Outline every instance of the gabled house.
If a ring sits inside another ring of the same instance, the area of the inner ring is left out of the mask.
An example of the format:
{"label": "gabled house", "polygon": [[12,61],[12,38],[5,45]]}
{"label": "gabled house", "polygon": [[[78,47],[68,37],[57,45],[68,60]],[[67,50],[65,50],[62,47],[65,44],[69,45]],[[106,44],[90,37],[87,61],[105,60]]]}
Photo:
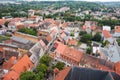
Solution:
{"label": "gabled house", "polygon": [[64,62],[67,66],[73,66],[74,65],[79,66],[79,63],[83,54],[83,52],[81,51],[79,51],[75,49],[71,48],[66,45],[63,44],[59,42],[57,43],[58,45],[54,53],[55,55],[54,59],[56,59],[56,60]]}
{"label": "gabled house", "polygon": [[110,60],[112,62],[116,62],[120,61],[120,57],[119,50],[118,51],[117,46],[113,45],[109,45],[111,44],[107,45],[106,47],[102,48],[100,48],[100,58],[107,60]]}
{"label": "gabled house", "polygon": [[14,36],[11,37],[11,42],[8,44],[16,45],[18,48],[18,52],[19,50],[20,55],[28,54],[29,53],[29,49],[34,45],[34,43],[26,39],[20,37]]}
{"label": "gabled house", "polygon": [[110,42],[112,45],[114,41],[112,37],[112,36],[109,31],[105,30],[102,31],[103,40],[105,43],[106,40]]}
{"label": "gabled house", "polygon": [[44,40],[41,40],[35,44],[29,51],[31,53],[30,60],[34,63],[35,67],[36,67],[38,63],[40,58],[44,55],[44,52],[46,48],[46,44],[42,41]]}
{"label": "gabled house", "polygon": [[104,26],[102,27],[104,31],[105,30],[106,30],[110,32],[111,31],[111,27],[109,26]]}
{"label": "gabled house", "polygon": [[83,30],[84,30],[88,33],[89,33],[93,30],[95,30],[97,26],[97,22],[93,21],[85,21],[85,24],[83,26]]}
{"label": "gabled house", "polygon": [[4,24],[6,24],[4,23],[8,20],[4,19],[0,19],[0,35],[4,35],[6,33],[7,29]]}
{"label": "gabled house", "polygon": [[115,26],[115,31],[113,35],[115,37],[120,37],[120,26]]}
{"label": "gabled house", "polygon": [[[24,55],[16,64],[11,67],[9,72],[3,75],[3,80],[19,80],[19,78],[20,74],[24,72],[32,69],[34,65],[30,60],[28,56],[26,55]],[[8,62],[8,64],[9,64],[9,63]],[[10,64],[11,64],[11,63],[10,62]]]}
{"label": "gabled house", "polygon": [[17,59],[19,54],[18,47],[17,46],[9,44],[0,43],[0,48],[2,48],[2,51],[0,51],[4,53],[4,59],[8,60],[13,56],[15,56]]}

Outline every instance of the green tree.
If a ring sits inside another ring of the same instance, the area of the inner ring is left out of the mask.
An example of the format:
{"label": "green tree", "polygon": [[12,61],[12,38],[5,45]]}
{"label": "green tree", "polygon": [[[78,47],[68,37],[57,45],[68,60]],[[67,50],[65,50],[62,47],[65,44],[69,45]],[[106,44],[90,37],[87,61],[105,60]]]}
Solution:
{"label": "green tree", "polygon": [[35,80],[35,74],[34,73],[30,71],[25,71],[27,72],[23,72],[20,76],[20,80]]}
{"label": "green tree", "polygon": [[59,70],[63,70],[65,66],[66,65],[62,62],[58,62],[57,64],[52,67],[54,68],[58,68]]}
{"label": "green tree", "polygon": [[107,40],[102,43],[102,47],[107,46],[105,45],[109,44],[109,41]]}
{"label": "green tree", "polygon": [[101,37],[100,33],[97,32],[94,36],[93,38],[93,42],[94,41],[100,42],[101,41]]}
{"label": "green tree", "polygon": [[92,35],[90,34],[84,34],[81,38],[81,42],[83,42],[89,44],[92,40]]}
{"label": "green tree", "polygon": [[80,31],[79,35],[83,35],[88,33],[85,31]]}
{"label": "green tree", "polygon": [[70,36],[74,36],[74,34],[75,33],[71,32]]}
{"label": "green tree", "polygon": [[7,27],[8,27],[9,21],[7,21],[3,24]]}
{"label": "green tree", "polygon": [[86,50],[86,52],[87,54],[91,54],[92,50],[92,47],[88,47]]}
{"label": "green tree", "polygon": [[49,55],[45,55],[40,59],[40,63],[45,64],[47,66],[49,66],[50,63],[52,59],[53,58],[49,57]]}
{"label": "green tree", "polygon": [[119,38],[115,41],[117,41],[119,46],[120,46],[120,38]]}
{"label": "green tree", "polygon": [[44,74],[41,72],[39,72],[35,75],[36,79],[34,80],[44,80]]}
{"label": "green tree", "polygon": [[37,66],[36,70],[38,71],[36,71],[37,73],[41,72],[45,75],[47,73],[48,69],[48,67],[44,64],[41,63]]}

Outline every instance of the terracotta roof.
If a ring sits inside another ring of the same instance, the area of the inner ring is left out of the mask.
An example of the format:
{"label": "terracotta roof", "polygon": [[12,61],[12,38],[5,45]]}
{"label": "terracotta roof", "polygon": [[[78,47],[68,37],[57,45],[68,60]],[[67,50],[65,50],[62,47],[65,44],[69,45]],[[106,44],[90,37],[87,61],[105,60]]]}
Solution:
{"label": "terracotta roof", "polygon": [[[92,30],[95,30],[97,28],[94,26],[90,26],[91,31]],[[84,25],[82,28],[85,30],[88,28]]]}
{"label": "terracotta roof", "polygon": [[63,54],[60,54],[65,56],[72,60],[77,61],[75,62],[80,62],[81,57],[82,59],[83,52],[81,51],[75,50],[77,49],[67,47],[64,51]]}
{"label": "terracotta roof", "polygon": [[120,76],[120,61],[116,63],[115,64],[115,70]]}
{"label": "terracotta roof", "polygon": [[56,52],[60,54],[64,54],[63,53],[67,46],[59,42],[55,43],[58,44],[57,49],[56,47]]}
{"label": "terracotta roof", "polygon": [[67,36],[63,31],[60,35],[61,38],[65,38],[63,37]]}
{"label": "terracotta roof", "polygon": [[6,21],[6,19],[0,19],[0,25],[4,25],[4,24]]}
{"label": "terracotta roof", "polygon": [[46,38],[46,40],[50,42],[52,40],[52,36],[51,38],[50,33]]}
{"label": "terracotta roof", "polygon": [[10,71],[10,72],[2,76],[5,78],[2,80],[18,80],[19,78],[19,74],[14,71]]}
{"label": "terracotta roof", "polygon": [[102,32],[105,38],[110,38],[111,36],[111,35],[107,30],[103,30]]}
{"label": "terracotta roof", "polygon": [[77,41],[72,39],[68,39],[68,42],[66,42],[70,45],[75,45],[76,46],[78,42]]}
{"label": "terracotta roof", "polygon": [[51,24],[47,27],[51,28],[57,25],[54,24]]}
{"label": "terracotta roof", "polygon": [[4,48],[0,46],[0,53],[1,51],[3,53],[2,57],[5,58],[5,50],[3,49]]}
{"label": "terracotta roof", "polygon": [[67,75],[69,72],[71,68],[72,67],[68,67],[58,73],[55,77],[55,80],[64,80]]}
{"label": "terracotta roof", "polygon": [[115,32],[120,33],[120,26],[115,26]]}
{"label": "terracotta roof", "polygon": [[11,69],[17,73],[20,74],[25,71],[33,67],[34,66],[33,63],[32,63],[27,55],[25,55],[21,58],[22,59],[18,61]]}
{"label": "terracotta roof", "polygon": [[17,22],[21,20],[21,18],[13,18],[12,21]]}
{"label": "terracotta roof", "polygon": [[29,27],[33,27],[33,28],[37,27],[37,24],[29,24]]}
{"label": "terracotta roof", "polygon": [[30,16],[30,18],[37,18],[39,16]]}
{"label": "terracotta roof", "polygon": [[97,28],[95,26],[91,26],[91,29],[94,30]]}
{"label": "terracotta roof", "polygon": [[16,26],[18,30],[19,29],[24,27],[25,26],[21,24]]}
{"label": "terracotta roof", "polygon": [[61,55],[65,56],[71,59],[72,60],[79,62],[83,54],[84,53],[73,48],[68,47],[68,46],[61,43],[58,43],[58,48],[57,46],[56,52],[60,54]]}
{"label": "terracotta roof", "polygon": [[85,25],[82,27],[85,31],[86,30],[86,26]]}
{"label": "terracotta roof", "polygon": [[17,60],[16,62],[16,57],[12,56],[7,62],[4,62],[2,68],[5,69],[10,70],[11,67],[16,64]]}
{"label": "terracotta roof", "polygon": [[62,24],[62,27],[67,27],[68,24],[65,22]]}
{"label": "terracotta roof", "polygon": [[59,69],[57,68],[55,68],[54,71],[55,74],[59,73]]}
{"label": "terracotta roof", "polygon": [[47,18],[43,21],[48,22],[49,22],[53,24],[56,23],[54,19],[50,18]]}

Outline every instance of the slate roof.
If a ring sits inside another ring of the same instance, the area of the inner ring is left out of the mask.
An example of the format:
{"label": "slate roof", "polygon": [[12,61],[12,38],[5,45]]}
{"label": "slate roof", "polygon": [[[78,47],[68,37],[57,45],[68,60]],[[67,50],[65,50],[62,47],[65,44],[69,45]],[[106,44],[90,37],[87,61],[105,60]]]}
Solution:
{"label": "slate roof", "polygon": [[14,36],[10,38],[14,41],[15,41],[25,44],[27,44],[29,41],[30,40],[26,40],[26,39]]}
{"label": "slate roof", "polygon": [[[87,68],[73,67],[71,68],[66,68],[64,72],[64,70],[60,71],[61,72],[57,74],[55,80],[119,80],[120,78],[120,76],[113,72],[104,71],[100,70],[98,70]],[[60,75],[65,74],[62,76]]]}
{"label": "slate roof", "polygon": [[12,41],[11,45],[12,44],[18,46],[20,48],[28,50],[34,45],[34,43],[30,41],[23,38],[18,37],[15,36],[11,37]]}
{"label": "slate roof", "polygon": [[45,39],[42,39],[45,44],[48,45],[49,42]]}
{"label": "slate roof", "polygon": [[113,80],[112,78],[112,74],[111,76],[109,72],[108,72],[97,70],[95,70],[87,68],[86,68],[72,67],[68,74],[64,80]]}

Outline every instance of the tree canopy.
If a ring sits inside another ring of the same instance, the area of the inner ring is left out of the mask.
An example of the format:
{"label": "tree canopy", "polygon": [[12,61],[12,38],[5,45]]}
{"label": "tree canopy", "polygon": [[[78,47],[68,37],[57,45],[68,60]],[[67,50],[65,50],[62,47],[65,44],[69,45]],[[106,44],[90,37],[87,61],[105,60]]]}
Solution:
{"label": "tree canopy", "polygon": [[87,44],[91,42],[92,40],[92,35],[90,34],[84,34],[81,38],[81,42],[87,43]]}
{"label": "tree canopy", "polygon": [[93,37],[93,41],[95,41],[100,42],[102,37],[101,38],[101,34],[97,32]]}
{"label": "tree canopy", "polygon": [[35,74],[34,73],[30,71],[25,71],[27,72],[23,72],[20,76],[20,80],[35,80]]}
{"label": "tree canopy", "polygon": [[57,64],[52,67],[54,68],[58,68],[59,70],[63,70],[65,66],[66,65],[62,62],[57,62]]}
{"label": "tree canopy", "polygon": [[115,41],[117,41],[119,46],[120,46],[120,38],[119,38]]}
{"label": "tree canopy", "polygon": [[42,73],[46,74],[48,70],[48,67],[44,64],[39,64],[36,69],[37,69],[37,73],[42,72]]}

